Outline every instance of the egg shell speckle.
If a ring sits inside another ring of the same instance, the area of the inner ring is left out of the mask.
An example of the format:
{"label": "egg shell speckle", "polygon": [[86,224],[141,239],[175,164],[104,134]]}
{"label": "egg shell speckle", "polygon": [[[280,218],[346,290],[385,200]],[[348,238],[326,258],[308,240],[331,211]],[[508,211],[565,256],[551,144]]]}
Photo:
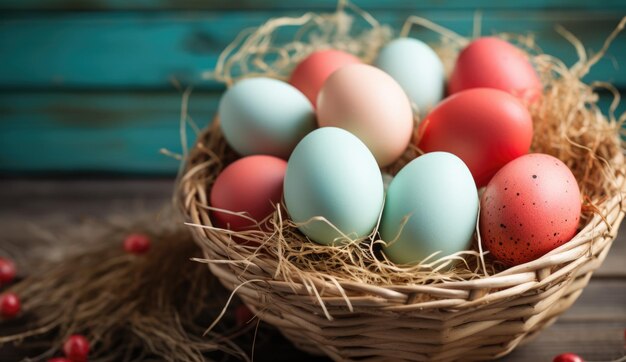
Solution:
{"label": "egg shell speckle", "polygon": [[481,198],[480,231],[483,243],[495,258],[510,266],[520,264],[534,260],[569,241],[576,233],[580,218],[581,202],[579,187],[572,173],[564,163],[553,156],[542,154],[530,154],[518,158],[501,169],[488,184]]}

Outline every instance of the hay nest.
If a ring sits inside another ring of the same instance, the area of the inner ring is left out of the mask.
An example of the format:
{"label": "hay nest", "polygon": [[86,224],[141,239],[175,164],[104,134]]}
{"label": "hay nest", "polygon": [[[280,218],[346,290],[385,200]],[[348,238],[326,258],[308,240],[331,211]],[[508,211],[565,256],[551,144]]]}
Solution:
{"label": "hay nest", "polygon": [[[622,197],[626,167],[620,134],[626,115],[614,116],[620,94],[608,83],[585,84],[581,79],[600,58],[626,23],[625,17],[595,56],[588,58],[581,43],[564,30],[559,30],[576,47],[580,60],[570,68],[558,59],[539,51],[531,35],[497,34],[523,48],[537,70],[544,87],[542,101],[530,107],[534,129],[531,151],[553,155],[568,165],[577,179],[584,201],[579,231],[572,240],[536,260],[507,269],[483,251],[478,232],[470,250],[443,257],[434,253],[416,266],[399,266],[388,261],[380,251],[382,241],[375,230],[369,237],[334,246],[322,246],[309,241],[283,211],[285,206],[275,205],[275,212],[252,230],[239,232],[218,228],[212,224],[207,194],[222,169],[238,157],[222,137],[217,116],[211,126],[198,134],[197,142],[185,158],[184,171],[178,182],[178,202],[205,257],[195,260],[205,263],[222,284],[235,293],[263,320],[275,326],[299,348],[312,353],[323,353],[336,360],[485,360],[502,356],[549,325],[575,301],[595,270],[605,258],[624,216]],[[328,48],[347,50],[368,62],[391,37],[391,32],[368,14],[346,2],[340,2],[337,12],[330,14],[308,13],[300,17],[271,19],[257,29],[245,30],[223,53],[214,72],[206,75],[230,85],[238,79],[262,75],[285,80],[295,65],[313,50]],[[427,27],[440,35],[440,41],[433,45],[449,73],[459,50],[470,41],[421,17],[408,17],[400,35],[409,35],[414,25]],[[393,175],[421,152],[411,145],[399,160],[383,170]],[[601,89],[613,92],[615,99],[607,116],[600,111],[597,92]],[[289,27],[296,27],[296,36],[284,42],[280,32]],[[419,123],[419,113],[415,112],[415,124]]]}
{"label": "hay nest", "polygon": [[[379,286],[470,280],[487,276],[503,270],[503,266],[483,253],[477,239],[470,250],[441,258],[433,255],[415,266],[397,266],[385,259],[379,251],[384,241],[377,239],[377,229],[366,240],[352,240],[345,245],[327,246],[310,242],[284,213],[285,208],[276,204],[276,212],[260,224],[257,230],[235,232],[214,227],[207,213],[214,209],[208,204],[207,194],[220,171],[238,157],[223,139],[217,117],[210,128],[200,135],[188,159],[187,168],[179,183],[185,212],[190,211],[191,202],[197,209],[190,225],[203,229],[210,239],[218,238],[233,252],[232,263],[255,264],[258,259],[276,260],[275,278],[295,283],[308,280],[310,276],[344,280]],[[531,151],[553,155],[568,165],[577,179],[584,201],[580,229],[584,228],[595,214],[603,217],[604,205],[607,201],[621,196],[623,175],[625,170],[620,133],[626,114],[617,118],[613,112],[619,101],[619,93],[608,83],[585,84],[581,79],[602,56],[612,40],[625,25],[623,20],[598,54],[588,59],[581,43],[563,29],[559,30],[576,46],[580,60],[570,68],[555,57],[539,52],[532,36],[497,34],[524,49],[537,70],[544,87],[543,100],[530,108],[533,121],[534,133]],[[366,13],[350,4],[342,4],[336,13],[328,14],[309,13],[297,18],[279,18],[270,20],[258,29],[246,30],[222,53],[215,71],[208,76],[230,85],[240,78],[266,76],[285,80],[297,63],[313,51],[326,48],[336,48],[356,54],[365,62],[371,62],[381,46],[391,38],[391,32]],[[444,62],[449,73],[459,50],[470,41],[423,18],[409,17],[400,35],[408,35],[413,25],[425,26],[441,34],[441,42],[433,46]],[[383,169],[393,175],[422,152],[411,145],[397,162]],[[599,88],[610,91],[616,97],[608,115],[603,114],[597,105]],[[295,38],[285,43],[278,43],[275,38],[284,28],[296,26],[298,31]],[[354,17],[344,12],[343,5],[353,10],[370,29],[357,30]],[[242,245],[234,239],[253,241],[262,247]],[[419,124],[419,113],[415,112],[415,121]]]}

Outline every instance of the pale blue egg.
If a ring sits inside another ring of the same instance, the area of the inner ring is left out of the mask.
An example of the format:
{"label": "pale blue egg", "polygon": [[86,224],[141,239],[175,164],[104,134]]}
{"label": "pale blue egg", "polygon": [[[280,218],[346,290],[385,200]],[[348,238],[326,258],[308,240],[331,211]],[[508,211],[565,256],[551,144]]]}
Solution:
{"label": "pale blue egg", "polygon": [[384,196],[382,176],[376,160],[365,144],[358,138],[349,132],[336,127],[324,127],[309,133],[297,146],[289,159],[284,184],[284,197],[287,210],[292,220],[298,223],[305,223],[298,228],[312,240],[320,244],[330,245],[339,242],[346,242],[346,239],[340,240],[341,234],[321,220],[311,220],[322,216],[353,241],[371,234],[376,225],[382,209]]}
{"label": "pale blue egg", "polygon": [[316,128],[316,124],[313,107],[309,101],[299,90],[287,83],[276,79],[260,77],[244,79],[236,83],[225,92],[220,101],[219,108],[219,115],[221,127],[225,138],[229,145],[237,152],[242,155],[262,154],[275,156],[287,159],[298,142],[307,134]]}
{"label": "pale blue egg", "polygon": [[445,78],[444,67],[439,57],[428,45],[416,39],[410,38],[398,38],[383,46],[376,59],[375,65],[393,77],[401,86],[407,94],[412,103],[417,106],[422,115],[426,113],[443,98]]}
{"label": "pale blue egg", "polygon": [[437,258],[468,249],[476,226],[479,201],[477,190],[472,176],[468,168],[460,158],[448,152],[431,152],[418,157],[402,168],[389,185],[386,196],[385,205],[381,221],[380,232],[382,239],[390,244],[383,251],[392,262],[399,264],[416,264],[435,252],[441,251]]}

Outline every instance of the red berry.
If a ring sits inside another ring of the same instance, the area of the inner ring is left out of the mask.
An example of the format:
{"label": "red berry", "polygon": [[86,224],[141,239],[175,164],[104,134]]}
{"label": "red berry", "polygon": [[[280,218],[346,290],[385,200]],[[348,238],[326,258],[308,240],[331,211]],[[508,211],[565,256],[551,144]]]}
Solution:
{"label": "red berry", "polygon": [[14,293],[6,293],[0,296],[0,314],[5,318],[11,318],[16,316],[20,312],[21,308],[19,297]]}
{"label": "red berry", "polygon": [[564,353],[557,356],[553,359],[553,362],[584,362],[584,360],[579,356],[573,353]]}
{"label": "red berry", "polygon": [[81,335],[76,334],[70,336],[66,341],[63,346],[63,350],[67,358],[68,359],[73,362],[86,362],[88,355],[90,347],[89,342],[85,337]]}
{"label": "red berry", "polygon": [[238,326],[242,326],[248,323],[249,322],[254,318],[254,314],[244,305],[242,304],[235,309],[235,317],[237,325]]}
{"label": "red berry", "polygon": [[16,268],[14,263],[8,259],[0,257],[0,284],[12,282],[15,277],[16,273]]}
{"label": "red berry", "polygon": [[72,362],[72,361],[66,358],[62,357],[56,357],[48,360],[48,362]]}
{"label": "red berry", "polygon": [[150,238],[146,234],[131,234],[126,237],[124,241],[124,247],[125,251],[129,253],[138,255],[143,254],[149,251],[151,244]]}

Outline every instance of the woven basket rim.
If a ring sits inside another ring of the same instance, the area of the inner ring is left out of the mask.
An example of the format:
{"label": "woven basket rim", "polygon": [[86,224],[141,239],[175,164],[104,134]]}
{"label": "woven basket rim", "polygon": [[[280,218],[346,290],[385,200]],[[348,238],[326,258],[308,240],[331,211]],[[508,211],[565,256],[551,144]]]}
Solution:
{"label": "woven basket rim", "polygon": [[[448,281],[441,280],[425,285],[372,285],[339,278],[332,282],[319,273],[308,273],[307,276],[318,282],[321,289],[336,295],[342,295],[347,291],[361,291],[391,299],[403,299],[407,293],[417,293],[424,292],[449,298],[467,298],[467,292],[482,289],[494,289],[511,288],[536,280],[546,285],[552,281],[583,266],[585,259],[580,257],[590,253],[590,249],[605,249],[615,237],[624,215],[624,208],[621,192],[603,202],[599,207],[604,210],[604,215],[594,214],[573,238],[566,243],[535,260],[508,268],[495,274],[470,280]],[[206,193],[210,185],[204,185],[205,190],[198,190],[194,181],[203,178],[198,171],[194,177],[184,177],[179,180],[177,188],[179,207],[192,225],[210,225],[209,210],[201,205],[208,205]],[[272,274],[273,268],[265,257],[256,257],[251,249],[243,247],[229,240],[229,233],[213,229],[201,229],[195,228],[197,233],[204,233],[204,237],[210,239],[216,248],[229,257],[224,259],[233,262],[246,260],[247,267]],[[204,148],[202,140],[208,137],[222,137],[219,127],[219,120],[215,119],[211,126],[203,131],[190,153],[190,158],[185,167],[186,171],[192,170],[191,164],[203,164],[194,160]],[[624,173],[626,166],[624,155],[619,153],[611,163],[618,171],[616,182],[624,193],[626,184]],[[207,259],[214,259],[216,254],[203,248]],[[605,242],[593,244],[599,237],[605,237]],[[287,282],[284,278],[275,278],[275,282]],[[558,266],[562,266],[556,270],[550,270]],[[298,282],[297,277],[290,282]],[[294,289],[292,284],[288,289]]]}

